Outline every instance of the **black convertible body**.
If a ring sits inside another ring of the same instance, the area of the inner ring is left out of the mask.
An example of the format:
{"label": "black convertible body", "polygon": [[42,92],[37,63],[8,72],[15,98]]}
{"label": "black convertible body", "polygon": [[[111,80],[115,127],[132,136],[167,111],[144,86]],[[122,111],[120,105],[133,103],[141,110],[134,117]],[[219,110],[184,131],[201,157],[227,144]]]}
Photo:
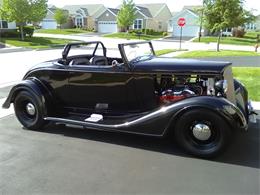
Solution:
{"label": "black convertible body", "polygon": [[[16,115],[20,122],[27,128],[36,130],[43,127],[48,122],[85,127],[89,129],[123,132],[161,137],[167,135],[174,136],[181,146],[189,152],[202,157],[209,157],[215,155],[223,149],[229,141],[230,136],[240,129],[247,130],[249,116],[253,111],[248,99],[247,91],[241,83],[233,79],[232,75],[231,62],[214,62],[186,59],[162,58],[156,57],[151,42],[142,42],[118,45],[122,58],[107,57],[107,50],[101,42],[88,42],[86,43],[73,43],[66,46],[60,59],[45,62],[34,67],[25,75],[22,82],[13,87],[3,107],[8,109],[10,104],[14,103]],[[73,50],[77,53],[71,55]],[[86,53],[80,54],[81,50]]]}

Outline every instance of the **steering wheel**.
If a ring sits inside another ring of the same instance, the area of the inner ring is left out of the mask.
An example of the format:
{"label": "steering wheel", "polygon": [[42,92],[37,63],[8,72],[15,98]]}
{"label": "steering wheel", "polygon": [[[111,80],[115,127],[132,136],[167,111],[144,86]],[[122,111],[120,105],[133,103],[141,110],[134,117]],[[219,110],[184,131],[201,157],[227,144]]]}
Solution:
{"label": "steering wheel", "polygon": [[119,64],[117,60],[113,60],[112,63],[112,67],[114,67],[118,65]]}

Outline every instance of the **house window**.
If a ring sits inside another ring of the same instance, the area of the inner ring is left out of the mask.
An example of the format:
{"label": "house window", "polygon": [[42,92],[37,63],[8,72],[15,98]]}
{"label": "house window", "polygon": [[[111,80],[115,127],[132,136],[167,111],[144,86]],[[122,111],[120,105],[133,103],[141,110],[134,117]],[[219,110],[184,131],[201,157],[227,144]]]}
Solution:
{"label": "house window", "polygon": [[255,30],[256,29],[256,25],[253,23],[247,23],[249,24],[245,24],[246,31],[247,30]]}
{"label": "house window", "polygon": [[134,22],[134,29],[142,29],[143,27],[143,19],[136,19]]}
{"label": "house window", "polygon": [[162,22],[159,22],[158,25],[158,27],[161,31],[162,27]]}
{"label": "house window", "polygon": [[8,25],[7,21],[4,21],[0,20],[0,28],[8,28]]}
{"label": "house window", "polygon": [[83,18],[81,17],[76,17],[75,21],[75,25],[78,27],[83,27],[84,22],[83,24]]}

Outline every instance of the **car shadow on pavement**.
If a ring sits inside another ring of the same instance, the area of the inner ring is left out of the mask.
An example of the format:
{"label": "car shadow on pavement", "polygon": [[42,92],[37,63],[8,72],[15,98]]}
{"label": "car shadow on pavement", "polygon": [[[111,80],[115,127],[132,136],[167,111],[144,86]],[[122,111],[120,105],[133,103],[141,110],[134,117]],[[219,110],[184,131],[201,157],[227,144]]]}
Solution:
{"label": "car shadow on pavement", "polygon": [[[104,132],[100,131],[88,130],[79,129],[66,127],[62,125],[51,125],[41,132],[63,135],[76,138],[85,139],[124,146],[136,148],[146,150],[164,153],[178,156],[190,158],[197,158],[188,155],[176,145],[172,139],[162,138],[158,138],[135,135],[119,133]],[[232,144],[229,145],[228,149],[217,157],[209,161],[211,161],[244,166],[256,168],[260,168],[259,158],[260,154],[260,120],[259,118],[256,124],[250,124],[249,131],[247,132],[241,132],[237,133],[235,138],[231,140]]]}

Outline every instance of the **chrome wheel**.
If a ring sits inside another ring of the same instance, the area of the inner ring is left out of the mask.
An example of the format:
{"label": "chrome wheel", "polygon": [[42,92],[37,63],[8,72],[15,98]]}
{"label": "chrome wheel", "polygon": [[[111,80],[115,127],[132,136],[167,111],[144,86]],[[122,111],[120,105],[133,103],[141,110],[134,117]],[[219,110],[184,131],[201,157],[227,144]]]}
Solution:
{"label": "chrome wheel", "polygon": [[193,136],[197,139],[201,141],[205,141],[209,140],[212,134],[210,127],[208,125],[201,123],[197,123],[199,124],[194,125],[192,129]]}
{"label": "chrome wheel", "polygon": [[31,103],[27,103],[26,108],[27,115],[28,113],[30,116],[34,116],[36,114],[36,110],[34,105]]}

